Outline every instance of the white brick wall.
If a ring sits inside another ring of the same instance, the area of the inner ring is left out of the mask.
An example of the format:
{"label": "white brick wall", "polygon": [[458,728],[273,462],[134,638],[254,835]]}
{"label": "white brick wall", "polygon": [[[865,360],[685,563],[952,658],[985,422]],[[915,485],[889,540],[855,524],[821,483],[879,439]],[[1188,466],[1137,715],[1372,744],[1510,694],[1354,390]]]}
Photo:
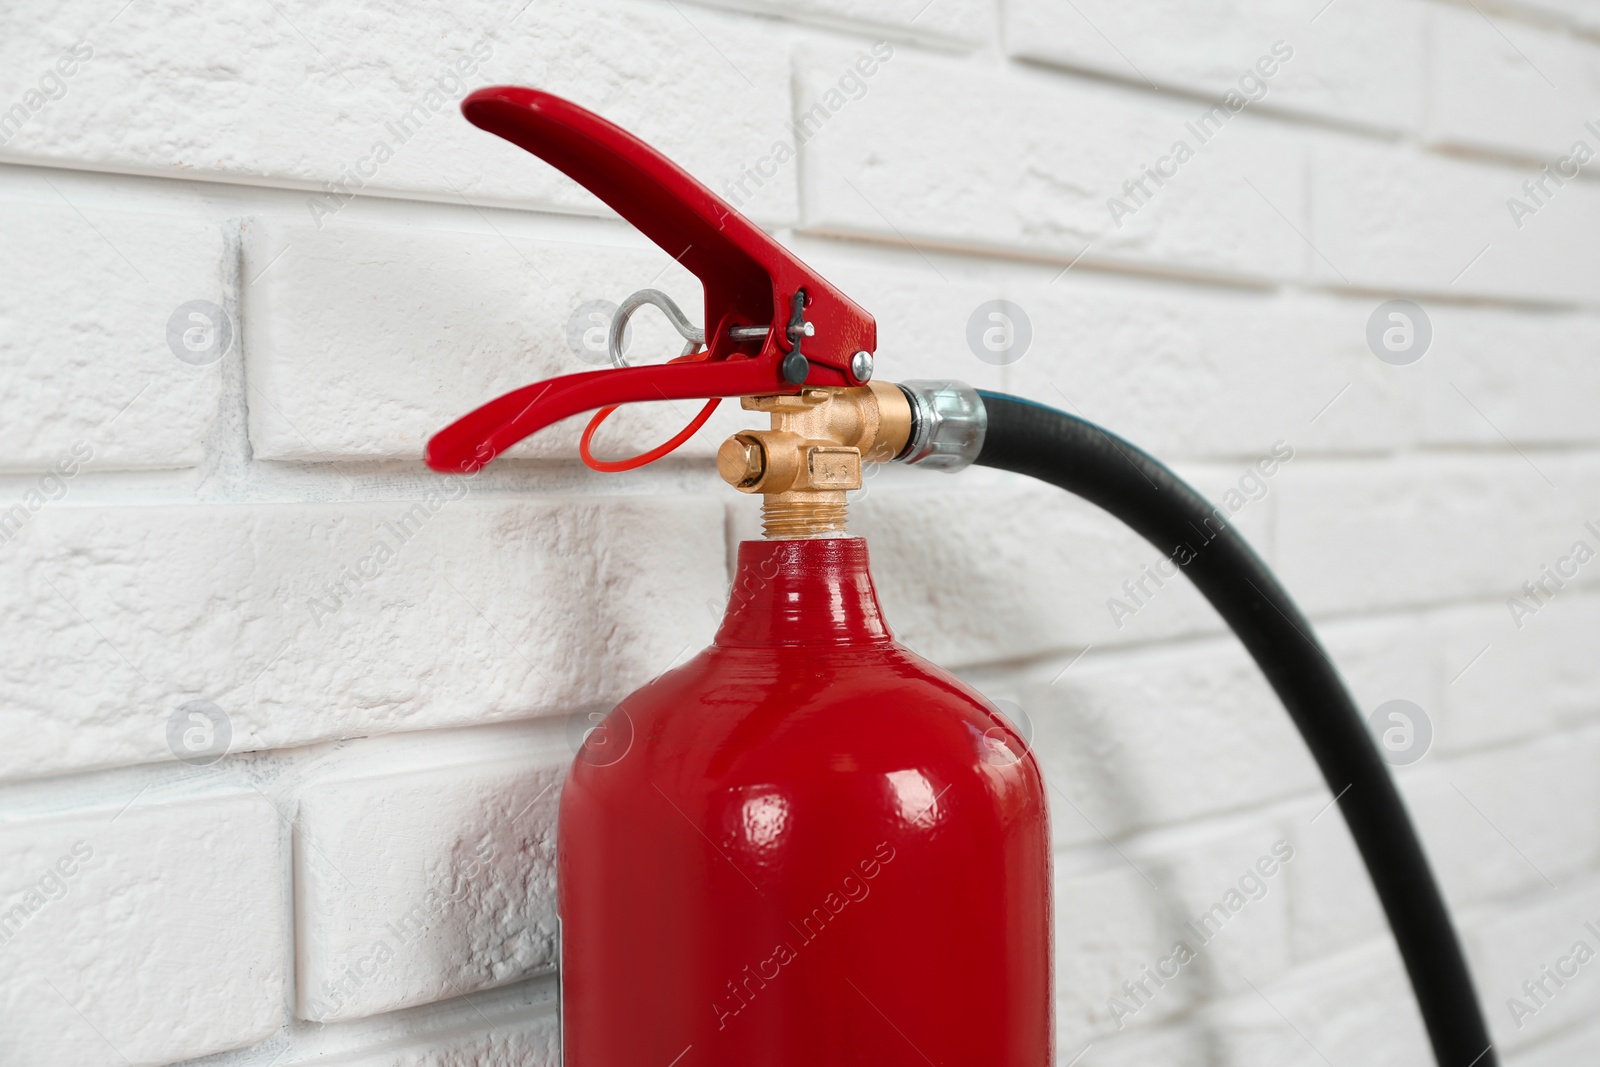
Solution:
{"label": "white brick wall", "polygon": [[46,472],[74,453],[96,470],[192,467],[202,458],[205,435],[217,412],[221,371],[216,364],[197,366],[176,360],[166,341],[170,312],[192,298],[227,303],[235,271],[222,224],[170,212],[95,211],[93,221],[74,206],[64,182],[42,175],[27,183],[9,182],[0,196],[0,223],[6,238],[0,262],[0,317],[6,324],[0,355],[8,381],[28,382],[30,389],[6,389],[0,408],[7,433],[0,447],[0,470]]}
{"label": "white brick wall", "polygon": [[[1600,961],[1534,1002],[1523,987],[1600,929],[1600,561],[1550,580],[1579,541],[1600,552],[1600,180],[1558,172],[1578,141],[1600,154],[1600,5],[1587,0],[1076,0],[633,0],[377,5],[16,2],[0,13],[0,951],[0,1064],[495,1067],[559,1062],[552,849],[560,777],[587,716],[706,643],[719,615],[733,541],[754,531],[754,503],[726,491],[709,457],[745,414],[731,404],[675,459],[627,476],[595,476],[574,463],[577,423],[559,426],[467,484],[431,475],[419,461],[428,434],[504,388],[589,366],[567,339],[578,306],[656,285],[699,314],[695,279],[568,180],[458,118],[466,87],[512,81],[559,91],[638,132],[741,206],[878,316],[884,376],[957,377],[1083,412],[1168,458],[1213,498],[1238,493],[1235,519],[1314,617],[1364,709],[1402,698],[1424,708],[1435,735],[1425,759],[1397,770],[1464,933],[1495,1032],[1514,1067],[1568,1067],[1594,1060]],[[892,624],[906,642],[1021,711],[1049,780],[1056,853],[1059,1061],[1088,1067],[1426,1063],[1423,1039],[1395,952],[1346,830],[1273,696],[1197,593],[1172,581],[1114,613],[1160,554],[1081,501],[983,470],[952,479],[877,470],[855,506]],[[1166,986],[1131,1013],[1113,1003],[1280,841],[1294,854]],[[980,362],[965,342],[972,310],[1002,296],[1027,311],[1034,343],[1010,366]],[[1432,347],[1407,367],[1379,361],[1366,340],[1374,309],[1397,297],[1426,308]],[[606,455],[651,445],[692,412],[681,403],[623,413],[598,441]],[[807,116],[815,132],[773,176],[748,175]],[[636,320],[635,353],[673,353],[675,339],[649,311]]]}

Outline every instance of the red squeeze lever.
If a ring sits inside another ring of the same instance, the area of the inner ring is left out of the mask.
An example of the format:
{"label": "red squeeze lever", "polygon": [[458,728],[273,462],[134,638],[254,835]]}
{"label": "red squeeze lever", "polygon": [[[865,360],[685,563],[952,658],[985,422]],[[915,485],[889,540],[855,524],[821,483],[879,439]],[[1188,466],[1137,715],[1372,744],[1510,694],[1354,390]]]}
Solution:
{"label": "red squeeze lever", "polygon": [[876,328],[873,318],[687,172],[627,131],[563,98],[528,88],[501,86],[478,90],[464,99],[461,111],[470,122],[535,154],[587,188],[698,277],[704,289],[707,354],[699,361],[579,372],[522,387],[485,404],[431,437],[424,456],[430,468],[445,473],[473,473],[522,439],[558,421],[595,408],[629,402],[797,393],[803,385],[856,386],[866,382],[852,368],[856,354],[876,351]]}

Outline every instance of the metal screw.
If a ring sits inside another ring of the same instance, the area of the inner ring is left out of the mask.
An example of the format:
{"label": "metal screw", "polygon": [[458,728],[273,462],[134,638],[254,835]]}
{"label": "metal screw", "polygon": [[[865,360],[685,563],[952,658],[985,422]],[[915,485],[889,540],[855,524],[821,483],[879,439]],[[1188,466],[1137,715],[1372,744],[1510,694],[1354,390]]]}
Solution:
{"label": "metal screw", "polygon": [[874,366],[874,360],[871,353],[864,351],[857,351],[853,356],[851,362],[851,372],[857,380],[864,383],[871,380]]}

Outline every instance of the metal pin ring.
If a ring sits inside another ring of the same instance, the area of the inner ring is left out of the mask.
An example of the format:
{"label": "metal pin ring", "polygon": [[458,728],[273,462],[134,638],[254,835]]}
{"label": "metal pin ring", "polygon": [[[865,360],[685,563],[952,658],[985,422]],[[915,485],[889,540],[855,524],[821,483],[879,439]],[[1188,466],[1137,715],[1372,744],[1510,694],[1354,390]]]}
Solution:
{"label": "metal pin ring", "polygon": [[664,313],[673,327],[687,341],[682,355],[689,355],[705,344],[705,330],[694,327],[671,297],[657,289],[643,289],[632,294],[622,302],[612,320],[607,339],[608,356],[613,367],[623,368],[630,366],[622,352],[622,340],[628,322],[634,313],[647,304],[655,306]]}

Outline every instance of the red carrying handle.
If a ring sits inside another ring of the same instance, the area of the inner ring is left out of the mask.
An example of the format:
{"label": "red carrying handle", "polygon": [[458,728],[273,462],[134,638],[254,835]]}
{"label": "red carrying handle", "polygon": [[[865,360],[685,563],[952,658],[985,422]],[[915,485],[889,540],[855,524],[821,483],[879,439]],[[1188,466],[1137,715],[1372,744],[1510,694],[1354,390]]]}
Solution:
{"label": "red carrying handle", "polygon": [[[433,470],[472,473],[522,439],[558,421],[595,408],[630,402],[792,393],[807,385],[851,386],[864,384],[852,371],[852,356],[877,349],[873,318],[687,172],[627,131],[560,97],[525,87],[491,87],[469,94],[461,107],[470,122],[535,154],[583,185],[698,277],[704,289],[707,354],[702,361],[590,371],[554,378],[512,391],[467,414],[430,438],[424,458]],[[784,373],[784,357],[796,347],[788,332],[796,293],[804,293],[804,319],[814,329],[800,340],[804,360],[798,382]],[[735,339],[731,328],[769,327],[764,338]]]}

